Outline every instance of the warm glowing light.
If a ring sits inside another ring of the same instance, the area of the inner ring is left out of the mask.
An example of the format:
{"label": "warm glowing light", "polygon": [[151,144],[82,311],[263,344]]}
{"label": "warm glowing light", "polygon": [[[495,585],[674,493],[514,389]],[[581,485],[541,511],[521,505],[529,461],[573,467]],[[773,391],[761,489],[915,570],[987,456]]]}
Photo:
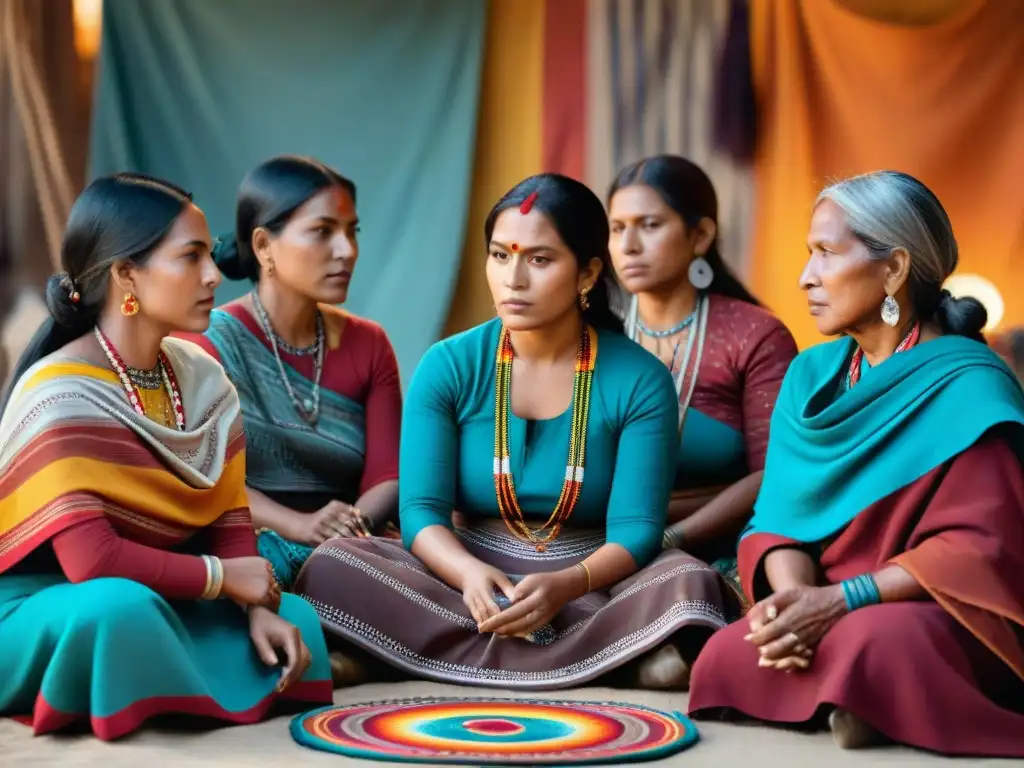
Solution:
{"label": "warm glowing light", "polygon": [[988,320],[983,332],[989,333],[995,330],[1002,321],[1005,311],[1005,303],[999,291],[993,283],[980,275],[972,274],[954,274],[948,278],[944,286],[955,297],[971,296],[983,304],[988,314]]}
{"label": "warm glowing light", "polygon": [[73,7],[74,11],[75,39],[75,47],[82,60],[89,61],[94,59],[99,49],[102,25],[102,0],[74,0]]}

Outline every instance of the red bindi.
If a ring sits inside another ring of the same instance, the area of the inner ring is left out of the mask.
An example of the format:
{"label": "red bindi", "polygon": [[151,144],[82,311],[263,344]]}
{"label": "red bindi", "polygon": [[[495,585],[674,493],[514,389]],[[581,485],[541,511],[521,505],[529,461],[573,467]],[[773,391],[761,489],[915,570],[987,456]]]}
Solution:
{"label": "red bindi", "polygon": [[513,242],[510,247],[513,252],[518,252],[520,248],[519,244],[514,242]]}

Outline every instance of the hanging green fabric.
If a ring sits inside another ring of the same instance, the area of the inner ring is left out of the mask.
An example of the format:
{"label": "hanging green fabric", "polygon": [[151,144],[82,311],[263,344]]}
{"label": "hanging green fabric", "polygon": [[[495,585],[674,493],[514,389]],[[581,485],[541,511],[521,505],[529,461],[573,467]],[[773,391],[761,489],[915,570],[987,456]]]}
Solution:
{"label": "hanging green fabric", "polygon": [[[246,172],[273,154],[313,155],[357,182],[362,252],[347,309],[380,322],[389,334],[406,377],[427,347],[441,335],[457,277],[467,213],[476,130],[486,6],[481,0],[403,0],[402,4],[346,0],[175,0],[171,2],[105,0],[101,57],[91,139],[91,176],[131,169],[160,176],[187,188],[207,214],[214,236],[233,228],[237,186]],[[220,288],[220,302],[238,296],[248,287],[237,282]]]}

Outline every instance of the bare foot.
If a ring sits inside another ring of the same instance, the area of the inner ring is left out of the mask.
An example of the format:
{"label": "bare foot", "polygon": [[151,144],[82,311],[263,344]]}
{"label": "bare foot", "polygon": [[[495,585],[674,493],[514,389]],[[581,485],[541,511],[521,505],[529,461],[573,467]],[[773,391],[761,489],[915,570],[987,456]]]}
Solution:
{"label": "bare foot", "polygon": [[640,660],[637,670],[637,684],[640,688],[658,690],[688,690],[690,679],[690,666],[684,659],[675,645],[667,643],[654,650]]}
{"label": "bare foot", "polygon": [[329,655],[332,677],[334,688],[348,687],[358,685],[368,681],[369,675],[365,666],[351,656],[341,651],[333,651]]}
{"label": "bare foot", "polygon": [[828,722],[834,741],[841,749],[860,749],[881,744],[884,740],[881,734],[871,726],[845,709],[837,708],[829,714]]}

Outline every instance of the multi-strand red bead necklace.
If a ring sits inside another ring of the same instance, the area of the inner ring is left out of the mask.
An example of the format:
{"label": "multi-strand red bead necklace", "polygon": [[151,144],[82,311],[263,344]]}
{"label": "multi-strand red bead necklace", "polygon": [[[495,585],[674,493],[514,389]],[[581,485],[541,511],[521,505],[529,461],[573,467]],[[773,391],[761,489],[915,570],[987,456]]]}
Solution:
{"label": "multi-strand red bead necklace", "polygon": [[[128,368],[112,343],[97,325],[94,333],[110,364],[120,381],[129,401],[136,413],[143,417],[147,417],[142,401],[141,394],[129,375]],[[177,429],[181,432],[185,430],[185,415],[180,388],[175,374],[164,352],[161,349],[158,353],[158,366],[163,383],[171,402]]]}

